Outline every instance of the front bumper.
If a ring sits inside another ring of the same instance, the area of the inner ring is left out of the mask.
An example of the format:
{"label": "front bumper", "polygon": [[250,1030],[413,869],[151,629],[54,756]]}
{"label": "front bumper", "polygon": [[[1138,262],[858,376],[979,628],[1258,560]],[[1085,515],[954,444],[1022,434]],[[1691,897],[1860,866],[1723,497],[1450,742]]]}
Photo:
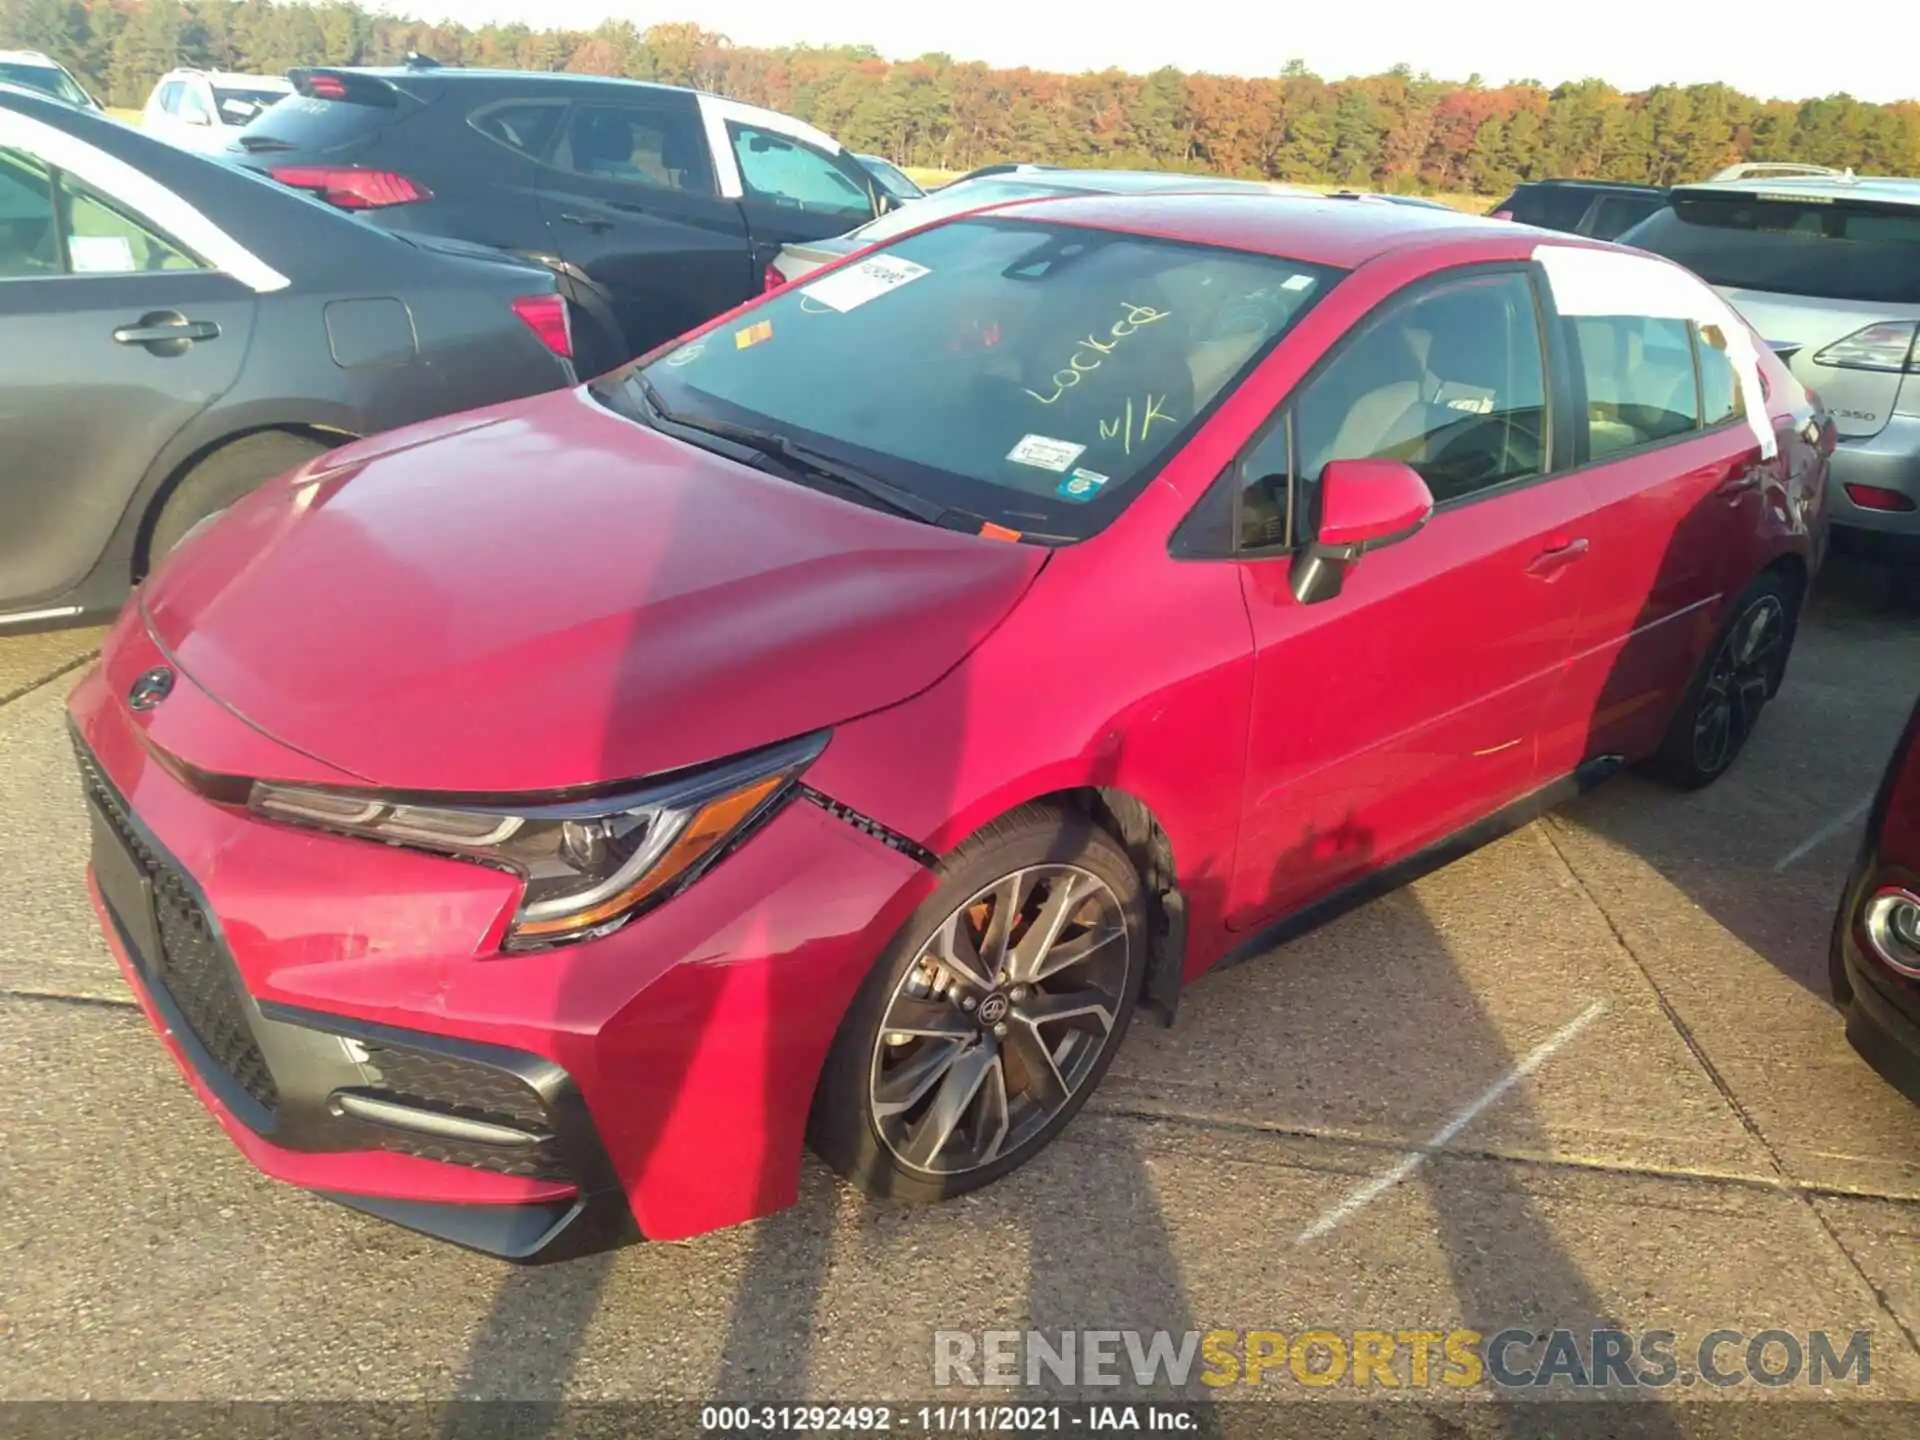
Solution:
{"label": "front bumper", "polygon": [[[1871,437],[1840,441],[1829,463],[1830,520],[1833,525],[1852,532],[1920,542],[1920,418],[1895,413],[1878,433]],[[1905,511],[1874,510],[1858,506],[1845,491],[1848,484],[1864,485],[1905,495],[1915,503],[1915,509]]]}
{"label": "front bumper", "polygon": [[517,880],[480,866],[261,822],[182,783],[157,750],[208,770],[209,749],[248,747],[271,768],[257,732],[227,738],[236,721],[183,677],[163,706],[138,716],[122,703],[131,678],[162,659],[137,623],[123,619],[69,705],[95,829],[94,901],[124,974],[189,1081],[244,1154],[264,1172],[399,1223],[510,1259],[549,1259],[604,1247],[634,1233],[671,1240],[768,1213],[793,1201],[805,1123],[818,1067],[857,984],[927,884],[925,869],[812,804],[796,800],[684,895],[608,937],[551,951],[501,954],[497,942],[516,900]]}
{"label": "front bumper", "polygon": [[1913,888],[1920,878],[1883,865],[1871,844],[1864,849],[1848,881],[1832,938],[1831,962],[1837,998],[1843,1003],[1848,1041],[1885,1078],[1915,1102],[1920,1104],[1920,982],[1900,975],[1878,961],[1861,941],[1860,919],[1869,897],[1888,884]]}

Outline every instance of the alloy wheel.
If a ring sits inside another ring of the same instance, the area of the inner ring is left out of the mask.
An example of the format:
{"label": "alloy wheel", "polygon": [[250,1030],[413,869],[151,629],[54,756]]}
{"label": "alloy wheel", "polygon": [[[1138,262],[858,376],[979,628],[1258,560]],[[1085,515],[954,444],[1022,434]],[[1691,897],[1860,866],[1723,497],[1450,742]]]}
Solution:
{"label": "alloy wheel", "polygon": [[1716,654],[1694,719],[1694,763],[1706,774],[1716,774],[1730,764],[1751,733],[1765,703],[1787,639],[1787,610],[1777,596],[1768,594],[1758,597],[1731,627]]}
{"label": "alloy wheel", "polygon": [[997,1163],[1033,1143],[1094,1072],[1119,1016],[1130,969],[1130,937],[1120,901],[1106,882],[1085,869],[1065,864],[1043,864],[1017,870],[980,889],[939,924],[893,990],[877,1034],[870,1066],[870,1105],[879,1135],[901,1165],[927,1174],[954,1175]]}

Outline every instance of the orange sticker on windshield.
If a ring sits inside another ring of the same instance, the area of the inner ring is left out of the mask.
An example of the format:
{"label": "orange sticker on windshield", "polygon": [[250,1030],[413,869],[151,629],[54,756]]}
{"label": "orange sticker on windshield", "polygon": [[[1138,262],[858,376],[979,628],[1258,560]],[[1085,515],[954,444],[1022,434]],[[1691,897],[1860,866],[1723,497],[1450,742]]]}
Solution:
{"label": "orange sticker on windshield", "polygon": [[734,338],[736,349],[743,350],[771,338],[773,331],[772,322],[763,320],[736,332]]}
{"label": "orange sticker on windshield", "polygon": [[983,522],[978,533],[982,537],[1001,541],[1016,542],[1021,538],[1021,532],[998,525],[991,522]]}

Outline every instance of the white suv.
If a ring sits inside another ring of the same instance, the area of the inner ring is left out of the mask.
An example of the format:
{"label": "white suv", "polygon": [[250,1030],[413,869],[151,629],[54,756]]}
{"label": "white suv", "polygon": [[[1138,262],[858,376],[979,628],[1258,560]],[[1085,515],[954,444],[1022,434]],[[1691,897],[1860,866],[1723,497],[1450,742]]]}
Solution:
{"label": "white suv", "polygon": [[82,109],[100,110],[100,105],[63,66],[42,52],[0,49],[0,82],[34,90]]}
{"label": "white suv", "polygon": [[212,153],[225,151],[237,131],[293,90],[284,77],[182,69],[165,74],[156,85],[143,110],[141,125],[158,137],[190,149]]}

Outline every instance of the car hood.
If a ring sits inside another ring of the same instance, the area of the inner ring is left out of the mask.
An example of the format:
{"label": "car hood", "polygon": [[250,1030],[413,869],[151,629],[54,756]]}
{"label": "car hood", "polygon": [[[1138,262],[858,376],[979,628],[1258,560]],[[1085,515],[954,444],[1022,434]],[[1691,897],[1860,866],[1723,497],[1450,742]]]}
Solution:
{"label": "car hood", "polygon": [[[337,450],[259,491],[183,543],[158,571],[143,598],[150,630],[181,671],[250,725],[300,752],[383,787],[480,792],[548,790],[657,774],[819,729],[904,699],[947,673],[1007,614],[1046,561],[1046,550],[949,531],[853,504],[695,448],[607,412],[582,391],[566,391],[414,427]],[[221,771],[220,756],[182,755],[200,768]]]}

